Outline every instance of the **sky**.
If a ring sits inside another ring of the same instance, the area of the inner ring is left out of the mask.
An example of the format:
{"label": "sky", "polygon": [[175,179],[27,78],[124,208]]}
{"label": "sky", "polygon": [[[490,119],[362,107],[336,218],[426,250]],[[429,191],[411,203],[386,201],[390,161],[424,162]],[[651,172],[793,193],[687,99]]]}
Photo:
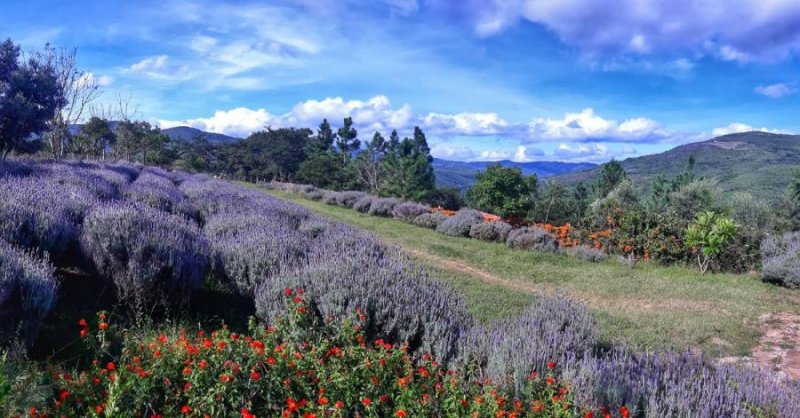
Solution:
{"label": "sky", "polygon": [[100,101],[109,106],[118,97],[129,98],[140,117],[164,128],[183,125],[239,137],[267,127],[316,127],[324,117],[337,127],[345,116],[352,116],[362,139],[369,139],[376,130],[386,135],[393,129],[406,136],[418,125],[426,132],[434,156],[454,160],[488,160],[598,162],[660,152],[681,144],[754,129],[782,133],[800,132],[800,73],[800,0],[433,0],[125,1],[87,1],[3,0],[0,4],[0,36],[9,37],[26,50],[40,49],[46,44],[77,49],[79,65],[105,90]]}

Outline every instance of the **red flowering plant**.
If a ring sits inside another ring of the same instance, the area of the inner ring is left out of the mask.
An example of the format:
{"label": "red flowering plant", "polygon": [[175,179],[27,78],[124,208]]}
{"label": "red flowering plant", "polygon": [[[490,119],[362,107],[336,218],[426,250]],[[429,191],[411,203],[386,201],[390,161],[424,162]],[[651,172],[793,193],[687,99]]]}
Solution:
{"label": "red flowering plant", "polygon": [[155,331],[122,331],[113,324],[105,313],[99,313],[97,328],[82,320],[78,328],[95,357],[89,368],[72,373],[52,371],[55,394],[50,401],[31,410],[33,416],[158,417],[166,416],[317,417],[407,417],[426,416],[579,417],[588,412],[574,407],[569,385],[556,380],[551,374],[532,374],[521,396],[514,396],[513,391],[465,376],[462,372],[444,370],[431,356],[410,354],[407,347],[378,340],[368,344],[361,329],[363,317],[358,311],[352,318],[315,323],[309,313],[302,290],[286,289],[288,313],[269,326],[259,325],[252,319],[248,335],[236,334],[225,327],[209,333],[177,327]]}

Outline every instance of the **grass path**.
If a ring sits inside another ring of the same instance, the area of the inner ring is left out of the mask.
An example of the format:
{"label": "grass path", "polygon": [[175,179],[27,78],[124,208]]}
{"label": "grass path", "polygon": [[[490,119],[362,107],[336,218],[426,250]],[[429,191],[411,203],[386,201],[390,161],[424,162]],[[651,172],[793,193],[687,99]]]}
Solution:
{"label": "grass path", "polygon": [[767,314],[782,312],[800,313],[800,291],[784,289],[762,283],[758,278],[746,275],[720,274],[701,275],[692,269],[676,266],[663,267],[652,264],[640,264],[631,270],[614,261],[589,263],[561,255],[509,250],[504,245],[463,238],[453,238],[395,220],[368,216],[349,209],[332,206],[276,191],[266,191],[274,195],[300,204],[321,215],[372,233],[387,243],[402,247],[442,279],[452,282],[464,295],[473,312],[484,320],[516,314],[539,292],[552,293],[561,292],[587,303],[593,310],[600,324],[603,339],[609,342],[620,339],[647,347],[688,347],[700,349],[711,355],[749,355],[761,335],[760,318]]}

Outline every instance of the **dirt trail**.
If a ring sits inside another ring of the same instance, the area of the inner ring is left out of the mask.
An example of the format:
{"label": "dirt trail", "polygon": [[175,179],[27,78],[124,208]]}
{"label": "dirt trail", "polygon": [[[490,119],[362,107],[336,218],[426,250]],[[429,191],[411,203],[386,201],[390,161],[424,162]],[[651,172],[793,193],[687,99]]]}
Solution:
{"label": "dirt trail", "polygon": [[508,280],[481,269],[476,268],[462,261],[443,257],[427,253],[419,250],[406,247],[402,247],[404,251],[411,254],[416,257],[431,262],[440,267],[446,270],[454,271],[474,277],[485,283],[496,285],[533,294],[542,293],[542,289],[533,286]]}

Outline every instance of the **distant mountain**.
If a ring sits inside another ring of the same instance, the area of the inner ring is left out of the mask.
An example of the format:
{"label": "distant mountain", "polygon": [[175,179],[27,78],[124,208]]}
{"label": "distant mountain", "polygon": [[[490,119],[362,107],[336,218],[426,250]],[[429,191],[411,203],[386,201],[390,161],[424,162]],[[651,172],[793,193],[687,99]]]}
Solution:
{"label": "distant mountain", "polygon": [[186,126],[181,126],[164,129],[161,132],[169,136],[172,141],[190,141],[198,137],[203,137],[212,143],[227,143],[239,140],[240,138],[231,137],[223,134],[207,132],[194,128]]}
{"label": "distant mountain", "polygon": [[530,162],[520,163],[507,160],[497,161],[483,161],[469,162],[453,161],[434,158],[433,163],[437,186],[442,187],[456,187],[463,190],[467,189],[475,180],[476,173],[486,169],[489,165],[498,163],[507,167],[519,167],[525,176],[535,174],[540,178],[549,177],[570,172],[590,169],[596,167],[596,164],[590,163],[540,162]]}
{"label": "distant mountain", "polygon": [[[629,177],[638,185],[643,185],[647,190],[659,173],[671,178],[685,170],[689,157],[695,156],[695,175],[716,179],[723,192],[746,191],[759,198],[769,201],[777,200],[782,196],[791,180],[792,170],[800,167],[800,136],[775,134],[762,132],[744,132],[717,137],[706,141],[682,145],[662,153],[627,159],[621,162]],[[558,176],[559,180],[566,184],[594,182],[601,171],[600,166],[592,169]]]}

